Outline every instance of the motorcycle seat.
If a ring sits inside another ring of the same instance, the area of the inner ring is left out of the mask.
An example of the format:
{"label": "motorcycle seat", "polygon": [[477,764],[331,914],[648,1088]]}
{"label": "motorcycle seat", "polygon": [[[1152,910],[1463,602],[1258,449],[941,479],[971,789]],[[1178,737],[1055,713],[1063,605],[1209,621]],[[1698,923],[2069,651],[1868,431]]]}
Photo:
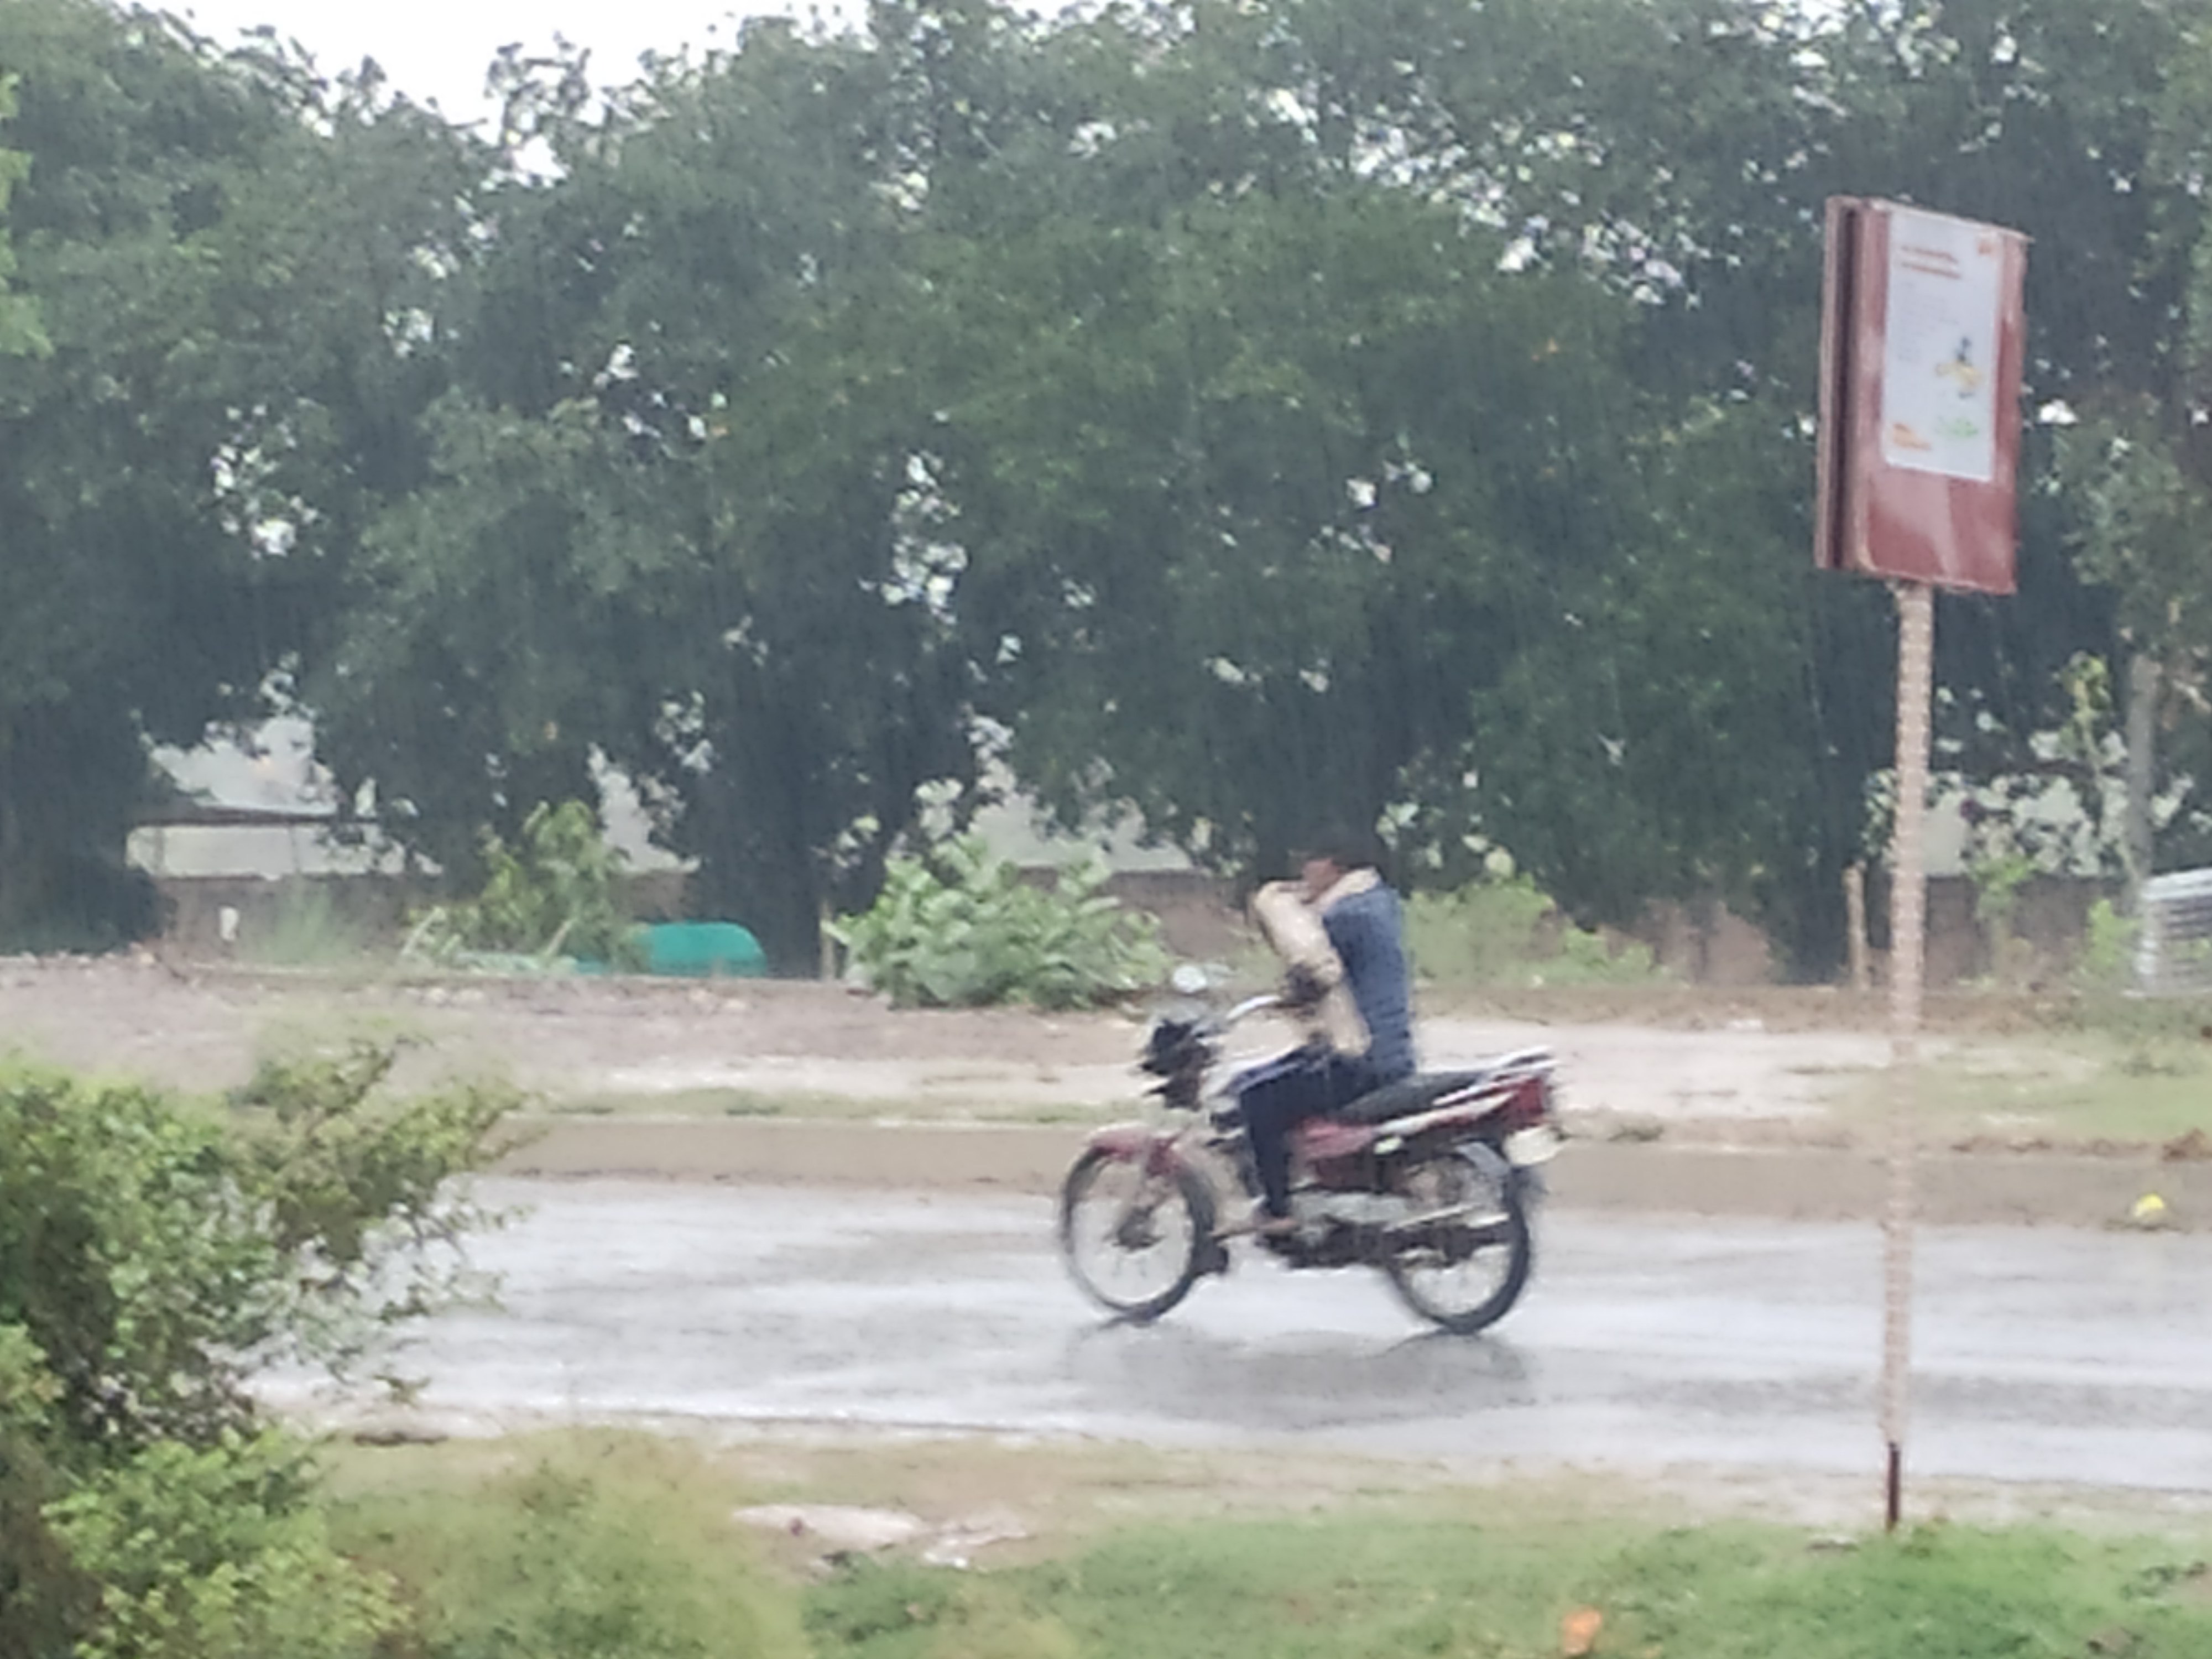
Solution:
{"label": "motorcycle seat", "polygon": [[1493,1066],[1482,1069],[1420,1074],[1370,1091],[1331,1115],[1341,1122],[1373,1126],[1427,1110],[1439,1101],[1461,1091],[1480,1086],[1500,1068]]}

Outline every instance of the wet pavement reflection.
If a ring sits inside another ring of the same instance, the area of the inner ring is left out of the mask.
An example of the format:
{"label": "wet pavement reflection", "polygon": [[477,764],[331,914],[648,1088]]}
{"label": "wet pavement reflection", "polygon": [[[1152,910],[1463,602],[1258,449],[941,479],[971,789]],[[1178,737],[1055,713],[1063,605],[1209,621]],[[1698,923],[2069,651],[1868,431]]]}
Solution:
{"label": "wet pavement reflection", "polygon": [[[1844,1473],[1870,1468],[1879,1327],[1879,1238],[1873,1227],[1547,1214],[1530,1293],[1491,1334],[1468,1340],[1427,1334],[1371,1272],[1291,1274],[1243,1249],[1229,1279],[1203,1281],[1181,1309],[1151,1328],[1101,1322],[1060,1271],[1048,1205],[1036,1199],[608,1182],[486,1183],[487,1197],[525,1212],[508,1229],[475,1245],[476,1261],[502,1276],[501,1308],[441,1318],[400,1368],[431,1378],[427,1401],[452,1409],[1074,1433],[1182,1446],[1267,1443],[1290,1436],[1348,1450],[1445,1461],[1662,1469],[1678,1463]],[[1933,1475],[2212,1492],[2212,1237],[1989,1228],[1930,1231],[1922,1239],[1913,1465]]]}

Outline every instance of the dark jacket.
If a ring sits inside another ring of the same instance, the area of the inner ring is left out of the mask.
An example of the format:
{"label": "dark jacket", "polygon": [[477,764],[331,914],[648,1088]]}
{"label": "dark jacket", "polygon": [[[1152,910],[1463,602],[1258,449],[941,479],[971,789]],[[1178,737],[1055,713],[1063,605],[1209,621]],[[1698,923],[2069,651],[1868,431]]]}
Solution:
{"label": "dark jacket", "polygon": [[1322,921],[1331,945],[1343,963],[1352,995],[1370,1039],[1365,1066],[1378,1085],[1410,1076],[1415,1069],[1409,975],[1403,947],[1402,911],[1397,896],[1389,886],[1377,884],[1335,899],[1322,911]]}

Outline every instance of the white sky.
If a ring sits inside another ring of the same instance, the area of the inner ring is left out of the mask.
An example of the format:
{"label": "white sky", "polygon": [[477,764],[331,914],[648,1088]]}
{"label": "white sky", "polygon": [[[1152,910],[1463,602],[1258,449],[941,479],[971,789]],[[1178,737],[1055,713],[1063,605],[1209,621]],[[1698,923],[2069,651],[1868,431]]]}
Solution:
{"label": "white sky", "polygon": [[835,18],[854,9],[830,0],[168,0],[168,6],[203,33],[227,44],[248,27],[265,23],[307,46],[326,73],[354,66],[364,57],[374,58],[392,83],[419,100],[434,101],[449,118],[465,120],[492,113],[482,99],[483,70],[500,47],[516,41],[534,51],[549,48],[556,34],[591,50],[593,78],[616,83],[632,79],[640,52],[729,43],[743,15],[806,15],[818,9]]}

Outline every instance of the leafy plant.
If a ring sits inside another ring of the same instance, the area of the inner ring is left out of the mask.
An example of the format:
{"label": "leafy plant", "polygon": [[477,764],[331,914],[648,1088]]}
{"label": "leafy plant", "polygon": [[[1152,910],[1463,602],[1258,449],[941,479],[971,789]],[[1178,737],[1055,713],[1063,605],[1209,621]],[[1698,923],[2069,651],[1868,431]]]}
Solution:
{"label": "leafy plant", "polygon": [[477,898],[434,914],[417,927],[420,947],[447,957],[464,951],[522,954],[547,958],[565,955],[633,967],[642,966],[643,949],[634,935],[621,888],[626,857],[607,843],[592,810],[579,800],[554,805],[541,802],[525,818],[518,846],[511,848],[495,834],[485,836],[486,880]]}
{"label": "leafy plant", "polygon": [[210,1449],[166,1442],[101,1473],[49,1507],[49,1516],[78,1568],[101,1586],[94,1631],[74,1650],[82,1659],[366,1659],[401,1618],[388,1582],[356,1566],[331,1547],[301,1451],[279,1437],[228,1435]]}
{"label": "leafy plant", "polygon": [[2017,851],[1993,854],[1969,863],[1968,872],[1974,889],[1976,916],[1986,932],[1993,963],[2000,980],[2010,977],[2024,944],[2014,928],[2021,890],[2037,872],[2034,860]]}
{"label": "leafy plant", "polygon": [[296,1463],[256,1435],[257,1411],[245,1384],[254,1369],[287,1353],[340,1365],[363,1354],[392,1324],[429,1310],[460,1287],[425,1251],[483,1218],[451,1180],[488,1162],[506,1095],[465,1088],[393,1104],[382,1095],[391,1052],[359,1047],[344,1055],[265,1066],[231,1118],[130,1083],[94,1083],[44,1072],[0,1073],[0,1659],[36,1659],[74,1649],[94,1659],[218,1659],[363,1653],[377,1624],[376,1595],[349,1580],[303,1520]]}
{"label": "leafy plant", "polygon": [[926,858],[893,860],[887,865],[882,892],[869,912],[841,919],[831,930],[865,981],[901,1006],[965,1006],[1019,1001],[1053,1010],[1097,1005],[1160,981],[1170,962],[1152,919],[1127,910],[1103,890],[1107,873],[1093,863],[1067,866],[1050,889],[1031,884],[1010,861],[994,860],[979,837],[944,842]]}

